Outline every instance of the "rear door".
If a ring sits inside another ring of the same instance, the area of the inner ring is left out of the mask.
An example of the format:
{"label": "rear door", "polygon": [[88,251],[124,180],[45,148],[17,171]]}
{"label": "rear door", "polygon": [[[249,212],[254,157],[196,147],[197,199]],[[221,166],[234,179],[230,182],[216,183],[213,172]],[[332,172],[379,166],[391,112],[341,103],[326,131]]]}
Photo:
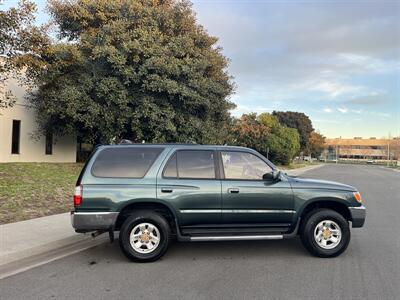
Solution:
{"label": "rear door", "polygon": [[221,183],[219,179],[215,148],[206,148],[204,149],[175,149],[164,164],[159,172],[157,182],[157,197],[173,205],[178,214],[179,221],[180,225],[188,227],[209,224],[219,224],[221,221]]}

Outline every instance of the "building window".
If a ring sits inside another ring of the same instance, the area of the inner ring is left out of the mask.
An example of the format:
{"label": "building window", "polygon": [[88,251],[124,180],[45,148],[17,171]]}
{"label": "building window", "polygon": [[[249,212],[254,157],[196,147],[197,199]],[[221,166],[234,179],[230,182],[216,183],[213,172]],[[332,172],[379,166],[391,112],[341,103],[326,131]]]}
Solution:
{"label": "building window", "polygon": [[20,135],[21,121],[19,120],[13,120],[12,123],[12,137],[11,154],[19,154],[20,152]]}
{"label": "building window", "polygon": [[48,132],[45,137],[45,154],[48,155],[52,155],[53,143],[53,134],[50,132]]}

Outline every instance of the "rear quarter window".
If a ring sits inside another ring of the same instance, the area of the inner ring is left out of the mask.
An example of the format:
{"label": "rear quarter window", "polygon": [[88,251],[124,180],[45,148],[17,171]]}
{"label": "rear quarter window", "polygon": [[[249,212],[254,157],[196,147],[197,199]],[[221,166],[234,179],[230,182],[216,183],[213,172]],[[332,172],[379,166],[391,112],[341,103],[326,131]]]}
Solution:
{"label": "rear quarter window", "polygon": [[118,178],[143,178],[154,162],[163,150],[163,148],[143,147],[131,148],[133,147],[125,148],[122,147],[118,148],[109,148],[102,150],[96,158],[91,170],[94,177]]}

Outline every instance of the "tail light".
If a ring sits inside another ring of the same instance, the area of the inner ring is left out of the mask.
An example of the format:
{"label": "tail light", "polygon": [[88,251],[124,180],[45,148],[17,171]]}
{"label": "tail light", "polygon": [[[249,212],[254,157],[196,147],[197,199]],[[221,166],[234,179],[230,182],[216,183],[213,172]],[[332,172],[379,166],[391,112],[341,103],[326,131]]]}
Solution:
{"label": "tail light", "polygon": [[74,198],[74,206],[80,206],[82,202],[82,195],[83,189],[82,185],[80,185],[75,187]]}

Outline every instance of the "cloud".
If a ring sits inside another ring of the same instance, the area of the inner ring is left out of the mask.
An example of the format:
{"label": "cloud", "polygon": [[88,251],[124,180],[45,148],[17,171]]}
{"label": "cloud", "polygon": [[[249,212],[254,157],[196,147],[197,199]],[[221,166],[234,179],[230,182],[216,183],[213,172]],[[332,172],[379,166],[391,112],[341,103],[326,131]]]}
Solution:
{"label": "cloud", "polygon": [[272,98],[283,90],[291,90],[295,93],[302,92],[318,92],[323,97],[337,98],[342,96],[351,97],[361,96],[375,90],[367,84],[353,82],[355,77],[363,81],[362,75],[368,78],[374,75],[399,71],[400,67],[399,57],[400,41],[398,27],[399,5],[395,3],[354,2],[302,3],[257,2],[250,4],[242,1],[226,3],[222,1],[211,2],[194,1],[194,7],[198,14],[199,21],[208,29],[210,33],[219,37],[225,53],[232,60],[229,70],[234,76],[238,86],[238,102],[242,101],[245,94],[256,86],[259,91],[264,90],[270,93]]}
{"label": "cloud", "polygon": [[236,94],[232,99],[237,105],[232,115],[239,116],[243,113],[279,110],[301,111],[309,115],[316,127],[327,136],[364,136],[375,135],[398,128],[398,119],[400,115],[400,103],[398,81],[400,74],[400,3],[395,1],[251,1],[214,1],[194,0],[194,8],[198,15],[199,22],[213,35],[220,38],[218,44],[223,47],[223,52],[231,61],[228,69],[237,85]]}
{"label": "cloud", "polygon": [[234,109],[231,111],[233,116],[238,117],[239,117],[243,114],[256,113],[258,114],[266,112],[271,112],[274,110],[268,107],[258,106],[254,106],[256,107],[243,105],[238,104],[235,109]]}
{"label": "cloud", "polygon": [[397,100],[396,102],[396,98],[383,92],[375,92],[377,93],[372,93],[351,98],[345,101],[345,103],[351,104],[359,106],[374,106],[381,105],[379,106],[385,105],[385,106],[389,105],[393,105],[395,108],[395,103],[400,100]]}
{"label": "cloud", "polygon": [[343,107],[341,108],[337,108],[337,109],[340,113],[344,114],[348,113],[348,109]]}
{"label": "cloud", "polygon": [[347,66],[352,68],[353,70],[357,70],[360,72],[364,72],[371,71],[377,73],[383,73],[395,71],[400,69],[400,62],[397,60],[386,60],[363,55],[348,53],[340,53],[339,56]]}
{"label": "cloud", "polygon": [[[378,117],[382,119],[386,119],[390,117],[390,114],[388,113],[374,111],[370,111],[369,113],[368,111],[368,114],[374,116]],[[388,128],[393,130],[395,128]]]}
{"label": "cloud", "polygon": [[348,94],[352,95],[356,95],[359,91],[365,90],[365,87],[361,86],[353,85],[340,82],[334,79],[328,80],[330,79],[312,79],[299,83],[296,88],[311,91],[316,91],[324,93],[327,96],[331,98],[335,98],[339,96]]}

